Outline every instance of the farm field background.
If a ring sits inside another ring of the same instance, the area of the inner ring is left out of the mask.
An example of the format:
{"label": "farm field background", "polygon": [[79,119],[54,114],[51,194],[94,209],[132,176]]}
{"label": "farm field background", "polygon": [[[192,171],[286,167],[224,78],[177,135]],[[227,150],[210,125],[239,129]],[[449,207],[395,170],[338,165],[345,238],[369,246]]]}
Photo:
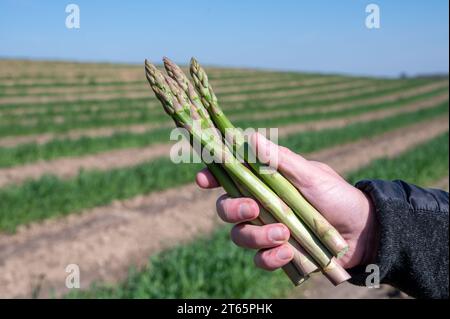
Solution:
{"label": "farm field background", "polygon": [[[251,252],[236,248],[228,237],[228,227],[217,218],[214,210],[216,197],[223,191],[202,191],[192,183],[199,164],[173,164],[168,157],[171,145],[169,134],[172,126],[146,82],[142,66],[111,64],[85,64],[65,62],[39,62],[16,60],[0,60],[0,297],[121,297],[125,298],[280,297],[395,297],[399,293],[388,287],[371,291],[349,285],[333,288],[315,276],[303,286],[293,290],[281,272],[268,273],[254,269]],[[278,127],[282,144],[310,158],[326,162],[352,182],[365,178],[402,179],[422,186],[448,188],[448,76],[395,79],[356,77],[328,74],[278,72],[244,69],[207,68],[221,105],[239,127]],[[65,285],[67,264],[80,265],[82,290],[70,291]]]}

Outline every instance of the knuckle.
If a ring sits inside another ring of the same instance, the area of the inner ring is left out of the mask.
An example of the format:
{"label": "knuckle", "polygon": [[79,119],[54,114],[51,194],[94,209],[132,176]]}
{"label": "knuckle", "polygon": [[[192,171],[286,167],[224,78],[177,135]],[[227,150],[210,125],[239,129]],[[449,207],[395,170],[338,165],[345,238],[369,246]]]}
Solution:
{"label": "knuckle", "polygon": [[219,197],[216,202],[216,210],[219,216],[223,221],[228,222],[227,205],[227,201],[229,197],[227,195],[223,195]]}
{"label": "knuckle", "polygon": [[243,224],[237,224],[231,229],[230,234],[231,239],[235,245],[236,244],[238,246],[242,246],[242,230],[244,226]]}
{"label": "knuckle", "polygon": [[247,235],[247,240],[248,244],[254,247],[260,248],[261,247],[256,247],[261,244],[259,241],[260,236],[257,234],[261,231],[261,227],[257,227],[250,230]]}
{"label": "knuckle", "polygon": [[287,156],[291,156],[293,154],[291,150],[288,148],[283,146],[280,146],[279,145],[278,150],[280,153],[280,155]]}
{"label": "knuckle", "polygon": [[314,161],[315,166],[325,171],[332,171],[332,168],[327,164],[322,162]]}
{"label": "knuckle", "polygon": [[270,250],[265,250],[258,252],[257,256],[258,256],[255,261],[256,262],[258,267],[268,271],[273,271],[274,269],[275,268],[270,265],[272,264],[271,257],[271,250],[269,249]]}

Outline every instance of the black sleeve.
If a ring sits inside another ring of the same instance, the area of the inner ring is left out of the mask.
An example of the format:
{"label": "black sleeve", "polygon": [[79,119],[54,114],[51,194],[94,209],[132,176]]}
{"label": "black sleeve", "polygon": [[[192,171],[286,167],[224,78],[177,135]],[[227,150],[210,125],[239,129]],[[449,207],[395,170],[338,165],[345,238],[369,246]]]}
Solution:
{"label": "black sleeve", "polygon": [[[448,224],[449,220],[449,194],[445,191],[434,189],[426,189],[400,181],[365,180],[357,183],[355,186],[370,196],[375,208],[380,231],[380,240],[376,263],[380,270],[380,282],[390,284],[414,297],[421,298],[448,298],[449,282],[448,274],[449,240]],[[351,283],[364,286],[368,274],[365,270],[366,266],[362,265],[348,270],[352,276]]]}

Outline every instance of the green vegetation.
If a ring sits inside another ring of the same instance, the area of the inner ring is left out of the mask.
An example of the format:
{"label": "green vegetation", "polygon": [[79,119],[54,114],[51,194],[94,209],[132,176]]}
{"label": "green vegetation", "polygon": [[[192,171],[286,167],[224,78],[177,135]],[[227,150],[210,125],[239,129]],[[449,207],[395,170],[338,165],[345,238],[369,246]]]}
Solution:
{"label": "green vegetation", "polygon": [[[11,166],[35,161],[41,159],[49,160],[63,156],[77,156],[115,149],[146,146],[160,142],[168,142],[169,127],[156,129],[143,133],[117,133],[111,136],[103,137],[85,137],[78,139],[56,139],[41,145],[34,143],[23,144],[12,148],[0,148],[0,167]],[[242,127],[264,127],[268,125],[280,126],[291,123],[297,123],[322,119],[328,119],[354,115],[381,109],[400,107],[407,104],[427,98],[439,93],[444,92],[445,89],[440,89],[435,92],[432,92],[397,101],[370,105],[363,107],[358,106],[339,111],[313,113],[309,114],[285,116],[263,120],[256,120],[236,121],[236,125]],[[442,114],[445,110],[445,103],[436,108],[417,112],[418,116],[424,116],[428,118],[434,114]],[[414,119],[406,122],[411,123],[419,118],[412,115]],[[363,124],[363,130],[367,125]]]}
{"label": "green vegetation", "polygon": [[212,236],[204,237],[186,245],[182,245],[163,252],[151,258],[148,266],[142,270],[133,269],[125,282],[119,285],[98,285],[86,291],[76,292],[67,296],[70,298],[266,298],[283,297],[290,284],[287,279],[280,271],[268,272],[254,268],[252,261],[254,252],[236,247],[229,239],[229,228],[225,227],[215,232]]}
{"label": "green vegetation", "polygon": [[[152,98],[144,78],[136,80],[137,69],[126,65],[93,65],[62,63],[43,63],[16,61],[0,74],[0,138],[31,134],[52,133],[56,136],[44,144],[28,143],[12,147],[0,147],[0,168],[66,157],[82,156],[112,150],[145,147],[168,142],[171,125],[156,99]],[[262,72],[250,70],[212,69],[210,77],[215,88],[223,91],[218,96],[225,111],[239,127],[280,127],[291,124],[333,119],[347,119],[370,112],[406,109],[414,104],[430,101],[448,92],[448,76],[431,78],[382,79],[288,72]],[[133,268],[125,281],[118,284],[97,283],[87,290],[72,293],[67,297],[110,298],[264,298],[285,297],[290,285],[281,270],[271,273],[256,269],[251,261],[255,252],[238,248],[229,240],[229,227],[222,227],[211,234],[202,236],[187,244],[180,244],[151,257],[148,265],[142,269]],[[71,178],[60,178],[49,175],[0,188],[0,232],[14,232],[19,226],[43,220],[77,213],[120,200],[184,185],[193,181],[196,172],[203,164],[174,164],[164,157],[129,167],[98,171],[81,171]],[[357,122],[344,127],[296,133],[281,138],[279,143],[303,154],[367,138],[375,137],[394,130],[448,115],[448,101],[416,111],[410,111],[367,122]],[[352,184],[363,178],[401,179],[424,186],[429,185],[449,174],[448,132],[392,159],[380,159],[346,176]],[[76,129],[126,126],[149,123],[148,131],[140,133],[118,132],[110,136],[85,137],[70,139],[61,134]],[[393,101],[382,101],[401,94],[406,96]],[[438,85],[425,91],[422,87],[434,84]],[[66,97],[80,99],[64,103]],[[128,97],[135,92],[137,97]]]}
{"label": "green vegetation", "polygon": [[[75,87],[78,89],[67,91],[71,93],[84,93],[82,94],[97,92],[99,87],[113,88],[115,91],[109,90],[107,92],[125,92],[124,87],[128,88],[127,92],[148,92],[148,88],[144,80],[135,81],[97,82],[94,78],[93,81],[85,82],[76,82],[67,87],[71,89]],[[29,89],[34,89],[37,87],[23,87],[21,86],[17,87],[13,85],[6,87],[0,84],[0,97],[38,96],[62,96],[67,94],[67,92],[51,92],[51,89],[55,89],[55,86],[49,86],[50,91],[42,90],[38,92],[30,92]],[[268,74],[261,77],[261,75],[251,76],[246,77],[247,82],[242,86],[244,87],[266,82],[271,81],[299,80],[311,77],[306,77],[302,74],[278,73],[274,74]],[[235,86],[235,82],[228,79],[226,83],[220,84],[220,88]],[[253,77],[255,81],[248,81],[248,79],[252,79]]]}
{"label": "green vegetation", "polygon": [[[280,272],[270,273],[255,269],[251,260],[254,252],[235,247],[228,238],[229,227],[225,227],[217,231],[211,236],[201,238],[186,245],[173,248],[151,257],[148,265],[140,271],[132,270],[126,281],[116,285],[107,285],[95,284],[88,290],[69,294],[68,298],[271,298],[282,297],[287,291],[287,282]],[[424,186],[448,173],[448,142],[448,132],[393,159],[385,159],[377,160],[368,166],[349,175],[349,181],[354,182],[363,178],[380,178],[389,180],[400,178]]]}
{"label": "green vegetation", "polygon": [[[288,80],[283,80],[279,84],[277,80],[274,84],[269,78],[266,83],[271,83],[273,84],[271,88],[265,89],[252,88],[252,84],[248,89],[245,84],[242,89],[240,86],[234,85],[228,85],[230,86],[234,86],[237,88],[232,91],[222,93],[221,96],[224,97],[237,94],[241,95],[245,95],[252,94],[260,92],[286,90],[288,91],[298,89],[298,86],[285,86],[284,82]],[[371,83],[382,82],[379,80],[372,80],[366,79],[345,77],[341,78],[331,77],[326,80],[318,83],[312,83],[306,86],[309,87],[322,87],[320,86],[349,82],[347,83],[356,82],[354,83],[362,82],[366,82]],[[0,109],[21,108],[25,108],[39,106],[43,107],[48,106],[53,106],[56,104],[61,102],[42,102],[38,103],[13,103],[0,105]],[[91,100],[83,100],[72,102],[73,103],[85,102],[87,101],[91,102],[99,101],[94,98]],[[294,80],[300,81],[305,80],[300,76],[291,78],[291,81]],[[113,102],[124,98],[112,97],[107,101]],[[147,100],[151,97],[146,97]]]}
{"label": "green vegetation", "polygon": [[[87,111],[91,108],[102,110],[131,110],[136,109],[140,110],[150,108],[152,111],[159,110],[157,100],[149,97],[139,98],[123,98],[119,97],[106,100],[83,100],[63,103],[59,101],[43,103],[9,104],[4,104],[0,105],[0,113],[9,116],[14,116],[7,112],[14,111],[25,110],[30,108],[38,110],[36,114],[63,115],[64,111],[69,112],[76,112]],[[417,79],[412,80],[392,81],[371,81],[346,88],[335,91],[341,94],[352,93],[352,95],[338,98],[335,102],[345,102],[360,97],[369,97],[410,88],[431,83],[429,80]],[[329,98],[321,99],[317,99],[317,93],[311,92],[307,94],[302,93],[293,94],[288,97],[273,97],[265,95],[262,99],[254,97],[241,101],[223,101],[224,106],[228,109],[245,106],[249,107],[257,105],[261,106],[268,102],[275,102],[279,105],[296,102],[308,102],[308,99],[313,99],[313,104],[317,105],[329,101]],[[365,88],[377,89],[369,93],[356,94],[361,90]],[[231,95],[237,94],[235,93],[228,93]],[[254,94],[259,91],[253,91]],[[35,114],[31,111],[31,115]],[[268,92],[264,89],[263,92]]]}
{"label": "green vegetation", "polygon": [[[3,116],[0,122],[4,122],[0,127],[0,136],[21,135],[48,132],[64,132],[76,128],[85,128],[131,124],[156,122],[162,119],[160,111],[148,107],[146,108],[137,107],[137,109],[118,112],[124,114],[116,114],[110,111],[106,112],[100,109],[88,110],[82,114],[78,109],[75,116],[69,110],[61,115],[39,113],[33,117],[29,114],[12,114]],[[113,100],[124,108],[129,108],[129,104],[148,103],[151,99],[133,99],[131,100],[122,98]],[[111,100],[99,102],[100,101],[82,101],[72,102],[72,105],[95,105],[106,102],[111,102]],[[64,107],[70,108],[71,103],[65,103]],[[11,107],[11,105],[0,105],[0,107]],[[266,89],[264,95],[271,91]],[[59,106],[62,102],[57,102]],[[12,106],[16,110],[19,108]],[[26,120],[24,124],[24,117]]]}
{"label": "green vegetation", "polygon": [[[127,112],[138,111],[151,114],[160,114],[160,109],[156,107],[149,108],[148,101],[157,102],[146,97],[148,103],[140,98],[136,98],[126,99],[131,102],[129,106],[122,103],[123,98],[111,98],[106,101],[96,100],[92,100],[86,105],[85,101],[65,102],[47,102],[40,106],[36,110],[36,104],[32,104],[35,111],[30,112],[26,111],[26,118],[41,122],[52,122],[55,116],[65,119],[76,117],[103,116],[109,114],[114,110],[114,114]],[[283,90],[283,91],[297,90],[301,85],[285,87],[284,80],[280,83],[274,83],[268,82],[265,84],[271,84],[270,88],[261,89],[255,88],[252,85],[245,91],[246,85],[239,87],[232,91],[220,94],[222,97],[227,96],[233,96],[237,95],[242,96],[269,92]],[[23,114],[17,114],[18,110],[30,108],[30,102],[23,104],[10,104],[4,105],[3,115],[1,120],[10,124],[17,121],[23,120]],[[324,87],[330,84],[342,83],[342,79],[307,85],[308,88]],[[358,87],[365,85],[366,81],[351,79],[343,82],[353,82],[360,83]],[[371,79],[369,83],[376,82]],[[14,105],[17,107],[10,109]],[[148,92],[148,88],[147,90],[142,92]],[[64,103],[62,107],[60,103]],[[90,107],[83,107],[81,106],[90,106]],[[117,94],[117,91],[112,92]],[[14,111],[17,113],[10,113]],[[107,107],[101,107],[102,105]]]}
{"label": "green vegetation", "polygon": [[348,179],[351,183],[355,183],[359,180],[366,179],[382,179],[386,180],[399,179],[422,186],[426,186],[441,178],[449,175],[449,133],[447,132],[432,140],[408,151],[400,156],[393,159],[389,159],[385,158],[374,161],[368,166],[349,174]]}
{"label": "green vegetation", "polygon": [[110,136],[100,137],[84,137],[77,139],[55,139],[43,144],[32,143],[22,144],[16,147],[10,148],[0,148],[0,167],[11,166],[29,163],[39,160],[50,160],[65,156],[80,156],[88,154],[92,154],[115,149],[123,149],[133,147],[142,147],[151,145],[160,142],[169,142],[170,127],[153,129],[143,133],[130,133],[128,132],[116,133]]}
{"label": "green vegetation", "polygon": [[[41,87],[63,87],[110,86],[120,86],[125,83],[122,81],[98,81],[97,78],[102,77],[101,73],[92,73],[89,75],[80,75],[75,81],[67,80],[63,78],[41,74],[32,76],[26,73],[20,74],[19,72],[16,77],[0,77],[0,91],[5,88],[23,89]],[[291,75],[305,78],[310,77],[316,77],[320,76],[325,77],[333,76],[328,74],[324,75],[308,73],[286,72],[271,72],[257,71],[223,70],[213,70],[211,73],[211,79],[235,79],[244,78],[246,79],[253,76],[264,77],[276,76],[281,74],[287,76]],[[127,81],[126,84],[138,84],[142,85],[146,81],[140,80],[135,81]],[[1,80],[16,80],[20,80],[15,83],[9,84],[1,83]],[[37,81],[33,83],[23,83],[19,81],[25,78]],[[54,82],[49,82],[46,80],[54,80]],[[114,67],[112,64],[108,67]],[[138,70],[139,73],[142,70]],[[47,82],[42,82],[44,80]]]}
{"label": "green vegetation", "polygon": [[[22,115],[16,114],[4,114],[1,121],[5,123],[0,126],[0,136],[22,135],[26,134],[50,132],[64,132],[76,128],[85,128],[142,123],[152,123],[166,120],[159,108],[149,106],[149,99],[117,99],[113,101],[85,101],[65,103],[62,110],[59,102],[47,104],[50,105],[59,106],[58,110],[41,110],[35,115],[27,113]],[[312,93],[301,96],[298,100],[294,97],[269,99],[262,100],[257,98],[248,101],[225,103],[225,107],[230,115],[235,116],[252,113],[257,109],[268,111],[274,107],[268,108],[264,107],[264,103],[272,103],[276,100],[276,109],[284,111],[317,105],[325,107],[329,104],[356,101],[362,98],[369,98],[373,96],[380,96],[424,84],[429,82],[421,80],[411,80],[409,81],[388,82],[378,87],[375,91],[358,94],[334,99],[326,98],[317,100],[317,93]],[[308,103],[308,96],[315,99]],[[339,90],[339,93],[344,93],[348,90]],[[230,106],[234,104],[237,108]]]}
{"label": "green vegetation", "polygon": [[25,182],[24,184],[0,189],[0,230],[13,232],[18,225],[55,216],[65,215],[71,213],[79,212],[84,209],[107,204],[116,199],[124,199],[140,194],[174,187],[193,180],[196,169],[203,167],[198,164],[184,164],[174,165],[169,159],[165,158],[131,167],[123,168],[104,172],[100,171],[82,171],[74,178],[63,180],[53,176],[44,176],[37,180]]}
{"label": "green vegetation", "polygon": [[359,139],[372,137],[384,133],[403,127],[443,115],[448,113],[448,101],[436,107],[398,115],[368,122],[363,122],[351,124],[343,128],[327,129],[316,131],[304,132],[286,137],[281,139],[281,144],[297,152],[307,153],[316,151],[320,149],[354,141]]}
{"label": "green vegetation", "polygon": [[[53,216],[75,213],[85,209],[109,203],[114,199],[122,199],[141,194],[176,186],[193,180],[196,168],[200,168],[201,164],[185,164],[175,165],[168,159],[159,159],[154,161],[131,167],[102,172],[92,171],[82,172],[76,177],[66,180],[50,176],[46,176],[34,181],[29,181],[17,186],[10,186],[0,190],[0,230],[13,231],[18,225],[44,219]],[[315,151],[323,148],[383,133],[397,128],[429,119],[444,114],[448,111],[448,104],[443,104],[438,107],[400,115],[366,123],[357,123],[343,128],[313,132],[304,132],[280,140],[281,144],[303,153]],[[160,136],[167,136],[163,131]],[[173,176],[169,180],[166,176]]]}

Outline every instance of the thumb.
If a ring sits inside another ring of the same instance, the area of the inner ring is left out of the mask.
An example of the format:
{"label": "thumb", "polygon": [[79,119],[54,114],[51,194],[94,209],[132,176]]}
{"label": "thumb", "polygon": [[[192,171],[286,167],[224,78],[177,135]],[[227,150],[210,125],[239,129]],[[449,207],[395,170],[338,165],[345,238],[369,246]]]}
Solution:
{"label": "thumb", "polygon": [[256,156],[260,162],[269,166],[275,169],[291,181],[298,187],[300,187],[304,185],[314,177],[317,168],[303,157],[293,152],[289,149],[285,147],[277,145],[268,139],[263,135],[258,133],[255,133],[250,136],[249,142]]}

